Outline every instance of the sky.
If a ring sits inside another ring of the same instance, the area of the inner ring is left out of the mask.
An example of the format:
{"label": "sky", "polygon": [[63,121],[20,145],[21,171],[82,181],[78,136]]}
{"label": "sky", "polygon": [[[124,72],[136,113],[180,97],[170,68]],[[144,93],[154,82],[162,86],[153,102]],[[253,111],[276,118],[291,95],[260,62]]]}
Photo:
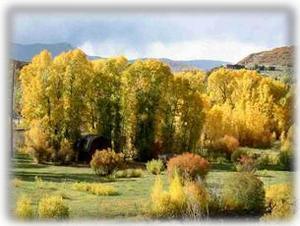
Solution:
{"label": "sky", "polygon": [[183,13],[177,12],[137,13],[135,12],[129,13],[61,13],[36,13],[32,12],[28,13],[22,12],[14,13],[12,17],[12,29],[11,42],[23,44],[42,43],[52,43],[65,42],[81,49],[89,55],[106,57],[122,55],[130,59],[146,57],[161,58],[167,58],[177,60],[205,59],[220,60],[231,62],[237,62],[251,53],[291,44],[289,36],[289,14],[284,11],[267,11],[241,12],[235,11],[229,12],[197,11]]}

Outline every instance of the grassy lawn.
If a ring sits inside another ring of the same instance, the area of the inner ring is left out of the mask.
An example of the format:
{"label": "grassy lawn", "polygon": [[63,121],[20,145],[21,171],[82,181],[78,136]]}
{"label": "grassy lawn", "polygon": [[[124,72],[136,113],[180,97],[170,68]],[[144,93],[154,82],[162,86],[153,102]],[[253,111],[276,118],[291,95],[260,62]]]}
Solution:
{"label": "grassy lawn", "polygon": [[[19,154],[14,157],[12,164],[11,179],[18,178],[23,182],[18,186],[12,186],[11,193],[11,211],[14,212],[16,199],[23,194],[27,195],[32,199],[34,207],[36,208],[38,200],[46,194],[57,194],[62,196],[70,208],[70,218],[76,219],[80,218],[121,219],[140,220],[148,218],[146,212],[152,187],[154,183],[155,176],[145,171],[143,177],[137,178],[124,178],[112,179],[96,176],[90,168],[86,167],[63,166],[45,165],[34,164],[28,156]],[[119,194],[114,196],[98,196],[84,192],[72,190],[71,185],[75,182],[99,182],[111,185],[117,189]],[[222,165],[218,164],[213,165],[212,169],[208,175],[207,180],[208,186],[219,187],[234,171],[232,165],[230,163]],[[264,170],[255,172],[257,173],[266,186],[279,183],[292,182],[293,176],[293,172]],[[169,183],[165,171],[162,176],[165,187]],[[42,178],[43,182],[39,184],[34,180],[36,176]]]}

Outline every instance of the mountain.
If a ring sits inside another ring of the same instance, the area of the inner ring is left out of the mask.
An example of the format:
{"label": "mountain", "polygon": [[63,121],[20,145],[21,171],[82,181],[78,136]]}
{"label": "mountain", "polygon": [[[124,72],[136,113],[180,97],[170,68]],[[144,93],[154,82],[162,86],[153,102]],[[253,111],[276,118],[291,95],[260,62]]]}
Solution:
{"label": "mountain", "polygon": [[[63,52],[71,50],[77,48],[67,43],[44,44],[40,43],[32,44],[23,44],[11,43],[11,59],[19,61],[27,61],[27,62],[31,61],[32,57],[40,52],[45,49],[49,50],[52,54],[52,56],[56,56]],[[192,69],[201,69],[206,71],[216,67],[221,66],[229,63],[224,61],[210,60],[173,60],[165,58],[159,58],[157,59],[169,65],[172,71],[178,71]],[[97,56],[88,56],[89,59],[92,60],[102,58]],[[133,62],[138,59],[129,61]],[[147,58],[141,58],[144,59],[149,59]]]}
{"label": "mountain", "polygon": [[179,61],[167,59],[166,58],[162,58],[158,60],[160,60],[165,63],[169,65],[173,71],[180,71],[190,69],[201,69],[207,71],[211,70],[213,68],[228,64],[229,64],[229,62],[214,60],[190,60],[182,61],[184,60]]}
{"label": "mountain", "polygon": [[56,56],[60,54],[61,52],[68,51],[73,49],[75,48],[71,45],[67,43],[44,44],[40,43],[30,44],[23,44],[11,43],[11,53],[10,58],[20,61],[31,61],[32,57],[39,53],[43,50],[46,49],[50,51],[52,55],[52,56]]}
{"label": "mountain", "polygon": [[173,60],[166,58],[139,58],[141,59],[136,59],[129,61],[132,62],[138,60],[155,59],[163,62],[168,65],[171,69],[171,70],[176,72],[179,71],[194,69],[200,69],[206,71],[208,71],[212,69],[213,68],[228,64],[229,62],[214,60]]}
{"label": "mountain", "polygon": [[292,46],[285,46],[283,47],[275,48],[271,50],[254,53],[251,54],[240,61],[238,63],[246,66],[261,65],[270,66],[291,67],[293,67],[294,47]]}

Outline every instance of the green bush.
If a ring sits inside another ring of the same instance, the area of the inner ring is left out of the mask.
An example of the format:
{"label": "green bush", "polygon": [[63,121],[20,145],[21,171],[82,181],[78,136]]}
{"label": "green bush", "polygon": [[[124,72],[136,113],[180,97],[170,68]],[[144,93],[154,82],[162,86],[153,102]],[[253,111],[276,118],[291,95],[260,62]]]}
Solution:
{"label": "green bush", "polygon": [[209,194],[209,200],[208,204],[209,214],[211,216],[217,216],[222,214],[224,210],[223,195],[219,188],[215,186],[211,186],[208,192]]}
{"label": "green bush", "polygon": [[262,155],[255,161],[255,165],[258,170],[267,169],[271,164],[271,160],[269,156],[270,155],[264,154],[266,155]]}
{"label": "green bush", "polygon": [[231,175],[225,182],[223,189],[223,198],[224,208],[225,212],[233,214],[262,214],[264,210],[265,200],[265,193],[263,183],[254,175],[250,173],[245,172],[241,173],[236,173]]}
{"label": "green bush", "polygon": [[146,163],[146,167],[147,171],[155,175],[157,175],[161,173],[164,169],[164,165],[162,161],[163,160],[151,160]]}
{"label": "green bush", "polygon": [[243,156],[247,155],[247,152],[243,150],[239,149],[235,151],[231,154],[231,161],[234,163],[239,162],[239,160],[241,157],[241,156],[245,155]]}
{"label": "green bush", "polygon": [[293,168],[293,155],[291,151],[280,151],[279,158],[279,162],[281,166],[284,170],[292,170]]}
{"label": "green bush", "polygon": [[185,153],[181,155],[179,155],[170,159],[167,165],[168,174],[171,178],[174,175],[175,171],[184,179],[182,180],[195,180],[199,177],[203,180],[208,173],[209,169],[209,162],[205,159],[200,156],[200,155],[189,153]]}
{"label": "green bush", "polygon": [[110,175],[117,170],[117,169],[121,167],[124,162],[124,155],[121,153],[117,153],[110,149],[105,150],[97,151],[94,154],[90,163],[92,169],[95,171],[96,175],[105,176]]}
{"label": "green bush", "polygon": [[16,208],[15,212],[17,217],[20,219],[29,219],[33,217],[33,209],[31,203],[31,199],[26,196],[22,196],[21,198],[17,200]]}
{"label": "green bush", "polygon": [[49,219],[61,219],[68,218],[69,216],[69,208],[64,202],[62,197],[60,196],[46,196],[39,201],[38,206],[38,215],[40,218]]}

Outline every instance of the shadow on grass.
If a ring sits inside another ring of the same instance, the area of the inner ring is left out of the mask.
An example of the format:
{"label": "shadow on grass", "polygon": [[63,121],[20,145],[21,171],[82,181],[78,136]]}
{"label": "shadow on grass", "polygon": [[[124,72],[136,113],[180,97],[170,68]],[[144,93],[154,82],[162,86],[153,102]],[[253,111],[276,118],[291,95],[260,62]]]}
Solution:
{"label": "shadow on grass", "polygon": [[67,174],[62,173],[58,173],[40,172],[15,172],[14,171],[13,176],[17,177],[22,180],[27,181],[34,182],[36,176],[37,176],[43,179],[41,180],[52,182],[97,182],[102,183],[117,182],[121,182],[136,181],[135,179],[127,178],[129,179],[123,180],[105,177],[99,177],[95,175],[91,174],[75,174],[65,173]]}
{"label": "shadow on grass", "polygon": [[215,171],[235,171],[235,168],[233,164],[231,163],[211,163],[211,169],[213,169]]}
{"label": "shadow on grass", "polygon": [[261,174],[256,174],[254,175],[258,177],[269,178],[274,178],[274,176]]}
{"label": "shadow on grass", "polygon": [[49,166],[40,164],[28,163],[24,163],[16,162],[18,163],[14,163],[11,165],[15,168],[19,168],[30,169],[34,169],[45,168]]}

